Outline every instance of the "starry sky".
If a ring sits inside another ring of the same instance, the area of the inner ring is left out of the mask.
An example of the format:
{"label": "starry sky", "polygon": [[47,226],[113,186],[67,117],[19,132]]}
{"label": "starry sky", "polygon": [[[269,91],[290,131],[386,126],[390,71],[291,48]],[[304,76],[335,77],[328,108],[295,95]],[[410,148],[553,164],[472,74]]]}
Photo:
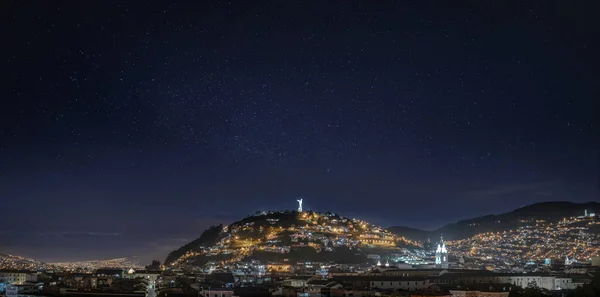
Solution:
{"label": "starry sky", "polygon": [[159,257],[195,238],[209,225],[232,222],[256,211],[296,208],[296,197],[303,197],[305,209],[332,211],[386,226],[399,225],[432,229],[457,220],[506,211],[540,201],[598,201],[599,84],[600,23],[591,2],[519,1],[518,6],[504,1],[204,1],[150,3],[146,1],[76,1],[69,3],[46,1],[2,1],[4,36],[0,52],[4,74],[0,110],[0,251],[35,257],[47,261],[98,259],[134,255],[145,261]]}

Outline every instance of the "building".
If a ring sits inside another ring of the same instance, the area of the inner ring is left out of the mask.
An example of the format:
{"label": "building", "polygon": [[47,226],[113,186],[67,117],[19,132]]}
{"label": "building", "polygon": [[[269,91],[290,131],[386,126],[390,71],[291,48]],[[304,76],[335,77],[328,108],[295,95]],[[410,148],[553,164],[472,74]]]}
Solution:
{"label": "building", "polygon": [[307,286],[308,281],[312,278],[314,277],[312,276],[295,276],[290,278],[283,281],[282,285],[286,287],[294,287],[298,288]]}
{"label": "building", "polygon": [[555,290],[556,286],[555,281],[555,276],[548,275],[542,274],[532,275],[528,274],[522,275],[504,275],[498,276],[498,281],[495,283],[506,283],[523,288],[527,288],[529,286],[536,286],[543,289],[550,290]]}
{"label": "building", "polygon": [[584,216],[580,216],[577,218],[582,218],[595,217],[596,215],[596,213],[594,212],[588,212],[588,211],[586,208],[584,211]]}
{"label": "building", "polygon": [[437,268],[447,269],[448,267],[448,252],[442,237],[439,244],[438,245],[436,251],[435,260],[435,264]]}
{"label": "building", "polygon": [[[372,290],[349,289],[342,289],[344,288],[337,289],[333,289],[321,289],[320,296],[325,297],[341,297],[345,296],[364,297],[369,297],[380,296],[379,292],[376,292]],[[400,295],[404,297],[409,295]],[[300,297],[299,293],[297,296]]]}
{"label": "building", "polygon": [[374,261],[379,261],[381,260],[381,256],[377,254],[368,254],[367,257],[367,259]]}
{"label": "building", "polygon": [[340,275],[334,277],[333,280],[341,284],[342,284],[342,286],[346,288],[359,289],[368,289],[370,285],[370,282],[371,278],[367,276],[361,275]]}
{"label": "building", "polygon": [[95,273],[95,276],[112,277],[119,278],[123,278],[124,274],[124,270],[123,269],[113,268],[103,268],[101,269],[97,269]]}
{"label": "building", "polygon": [[554,281],[554,290],[574,289],[577,287],[576,286],[573,282],[573,281],[572,277],[566,276],[555,276]]}
{"label": "building", "polygon": [[0,270],[0,283],[7,284],[23,284],[26,282],[37,282],[37,274],[28,271],[14,270]]}
{"label": "building", "polygon": [[[450,269],[404,270],[379,268],[369,273],[357,274],[335,274],[332,280],[341,284],[346,288],[360,289],[401,290],[416,292],[437,288],[436,292],[446,292],[451,288],[456,289],[458,286],[471,289],[465,296],[478,297],[476,296],[503,297],[500,293],[508,289],[504,288],[522,289],[532,286],[551,291],[564,290],[571,290],[591,282],[591,277],[586,274],[575,275],[552,273],[497,273],[483,270],[479,271],[459,269]],[[495,291],[493,292],[488,289],[491,285]],[[472,293],[476,291],[488,293]]]}
{"label": "building", "polygon": [[329,289],[339,289],[343,287],[343,286],[335,281],[333,281],[329,279],[312,279],[307,282],[307,287],[311,288],[315,288],[324,289],[322,288]]}
{"label": "building", "polygon": [[6,296],[10,297],[14,296],[31,294],[35,294],[40,292],[38,286],[34,285],[26,285],[21,284],[17,285],[8,285],[6,289]]}
{"label": "building", "polygon": [[429,279],[426,277],[412,277],[397,275],[372,275],[359,274],[353,275],[335,276],[331,281],[341,284],[344,288],[364,290],[369,289],[392,290],[417,291],[427,289],[430,285]]}
{"label": "building", "polygon": [[222,288],[210,288],[208,289],[202,289],[198,292],[198,296],[201,297],[232,297],[234,292],[232,289]]}
{"label": "building", "polygon": [[449,290],[452,297],[508,297],[512,287],[508,284],[497,284],[493,285],[489,284],[482,284],[480,285],[459,287],[461,286],[457,286],[457,288]]}
{"label": "building", "polygon": [[390,277],[376,277],[371,280],[370,284],[370,288],[373,289],[373,288],[386,290],[388,289],[399,290],[414,291],[418,291],[427,289],[430,285],[429,280],[424,278]]}
{"label": "building", "polygon": [[268,271],[273,272],[290,272],[291,270],[291,265],[287,264],[272,263],[268,263],[266,268],[267,268]]}
{"label": "building", "polygon": [[596,257],[592,257],[591,261],[591,265],[595,267],[600,267],[600,256],[594,256]]}
{"label": "building", "polygon": [[233,274],[229,272],[222,272],[216,273],[214,272],[210,274],[205,278],[205,283],[208,284],[212,287],[221,287],[232,288],[235,283],[235,278]]}
{"label": "building", "polygon": [[131,279],[142,278],[152,281],[156,281],[159,276],[161,275],[161,271],[145,270],[137,270],[129,269],[126,274],[123,275],[123,278],[127,279]]}
{"label": "building", "polygon": [[450,285],[472,286],[479,285],[504,284],[510,285],[513,287],[526,288],[529,286],[536,286],[540,288],[552,291],[566,289],[574,289],[589,280],[589,276],[580,276],[576,283],[573,279],[574,276],[568,275],[562,275],[543,273],[530,274],[516,273],[495,273],[487,271],[466,272],[453,272],[452,271],[430,279],[431,284]]}
{"label": "building", "polygon": [[[586,275],[573,275],[572,278],[573,285],[577,288],[577,287],[581,287],[585,285],[588,285],[593,283],[593,279],[592,275],[588,274]],[[598,273],[598,271],[597,271],[593,273]]]}
{"label": "building", "polygon": [[415,293],[410,293],[409,297],[454,297],[449,293],[445,293],[427,292],[417,292]]}

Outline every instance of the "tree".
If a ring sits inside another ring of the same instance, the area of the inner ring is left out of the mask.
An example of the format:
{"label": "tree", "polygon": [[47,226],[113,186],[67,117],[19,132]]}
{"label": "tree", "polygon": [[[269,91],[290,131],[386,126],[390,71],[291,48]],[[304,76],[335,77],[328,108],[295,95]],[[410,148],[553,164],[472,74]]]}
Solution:
{"label": "tree", "polygon": [[595,297],[600,296],[600,271],[597,271],[595,274],[591,284],[586,284],[581,287],[576,288],[576,289],[568,294],[569,297]]}
{"label": "tree", "polygon": [[544,296],[541,289],[540,289],[535,280],[533,280],[527,284],[527,286],[523,292],[521,296],[526,297],[540,297]]}
{"label": "tree", "polygon": [[598,296],[599,293],[600,295],[600,291],[596,292],[593,287],[594,286],[589,285],[585,285],[581,287],[577,287],[574,291],[571,291],[568,295],[568,297],[594,297]]}
{"label": "tree", "polygon": [[424,241],[423,248],[423,249],[428,251],[432,249],[432,246],[430,241],[429,240],[425,242]]}
{"label": "tree", "polygon": [[152,260],[151,264],[145,267],[148,270],[160,270],[161,266],[161,264],[159,260]]}
{"label": "tree", "polygon": [[532,281],[528,283],[526,288],[529,289],[539,289],[539,286],[538,286],[536,281],[534,280],[532,280]]}

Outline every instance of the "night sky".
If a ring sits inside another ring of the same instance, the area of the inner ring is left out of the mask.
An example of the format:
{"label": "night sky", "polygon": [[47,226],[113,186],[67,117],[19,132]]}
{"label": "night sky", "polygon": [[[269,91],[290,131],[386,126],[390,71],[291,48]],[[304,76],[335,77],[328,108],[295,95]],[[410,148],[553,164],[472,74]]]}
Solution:
{"label": "night sky", "polygon": [[365,219],[384,226],[401,225],[430,229],[461,219],[507,211],[536,202],[556,200],[599,201],[598,187],[600,23],[594,1],[518,1],[518,7],[502,1],[333,1],[261,1],[237,2],[193,1],[178,4],[125,1],[73,1],[69,4],[50,1],[1,1],[3,36],[0,50],[3,73],[0,114],[0,251],[48,260],[96,259],[137,255],[144,261],[159,257],[197,237],[211,224],[229,223],[260,210],[294,209],[297,197],[304,197],[304,208]]}

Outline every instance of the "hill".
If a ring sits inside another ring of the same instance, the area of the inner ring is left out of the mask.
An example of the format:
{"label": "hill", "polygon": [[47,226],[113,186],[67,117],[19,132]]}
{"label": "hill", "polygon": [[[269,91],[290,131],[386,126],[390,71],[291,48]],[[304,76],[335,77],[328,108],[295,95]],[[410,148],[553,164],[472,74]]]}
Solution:
{"label": "hill", "polygon": [[215,244],[219,238],[222,228],[222,224],[217,226],[212,226],[208,229],[203,232],[200,237],[183,246],[176,250],[169,253],[165,260],[165,264],[171,263],[181,257],[187,252],[193,250],[197,248],[209,247]]}
{"label": "hill", "polygon": [[553,222],[566,218],[583,215],[586,209],[590,212],[600,211],[600,203],[594,202],[583,203],[563,202],[544,202],[534,204],[520,208],[510,212],[494,215],[488,215],[460,221],[442,227],[433,231],[428,231],[400,226],[394,226],[387,228],[391,233],[414,240],[423,240],[439,238],[442,234],[446,239],[453,240],[464,239],[481,233],[502,231],[514,229],[523,225],[526,221],[535,220],[541,220]]}
{"label": "hill", "polygon": [[403,236],[407,238],[419,241],[425,241],[428,239],[433,239],[434,233],[434,232],[403,226],[393,226],[386,229],[388,230],[388,231],[394,234]]}
{"label": "hill", "polygon": [[25,257],[14,255],[4,253],[0,253],[0,269],[28,270],[34,270],[45,266],[45,264],[37,260]]}
{"label": "hill", "polygon": [[[460,257],[469,258],[480,264],[485,264],[487,268],[500,269],[508,269],[513,263],[525,263],[531,261],[544,262],[548,259],[564,263],[567,256],[572,261],[588,262],[591,258],[600,254],[600,234],[597,229],[600,225],[600,217],[596,215],[573,216],[559,220],[537,220],[533,219],[525,220],[521,226],[500,232],[493,232],[481,233],[465,239],[452,241],[448,243],[453,254]],[[500,259],[500,261],[488,261],[491,259]]]}
{"label": "hill", "polygon": [[311,261],[334,261],[338,263],[361,263],[366,261],[366,255],[371,251],[376,250],[381,253],[398,251],[400,246],[409,246],[415,243],[394,235],[380,227],[360,220],[347,218],[333,213],[328,213],[285,211],[278,212],[261,212],[226,226],[215,226],[208,229],[197,239],[170,253],[164,264],[175,266],[186,265],[200,266],[209,263],[224,263],[249,260],[258,260],[262,262]]}

